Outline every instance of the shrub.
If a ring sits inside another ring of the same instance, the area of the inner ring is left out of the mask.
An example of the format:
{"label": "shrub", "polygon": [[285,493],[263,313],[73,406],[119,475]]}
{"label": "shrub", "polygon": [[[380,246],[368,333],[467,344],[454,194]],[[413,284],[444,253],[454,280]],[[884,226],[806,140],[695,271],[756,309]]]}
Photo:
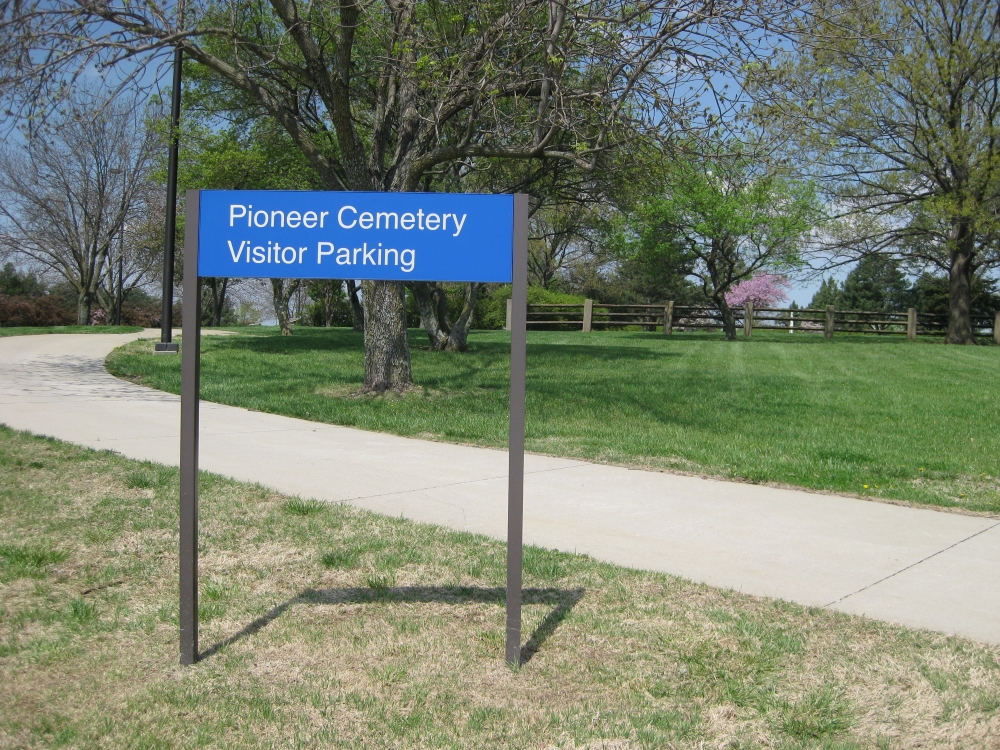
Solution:
{"label": "shrub", "polygon": [[71,325],[76,323],[76,316],[74,311],[59,304],[49,296],[39,297],[11,296],[0,294],[0,326],[5,327],[36,326],[48,326]]}
{"label": "shrub", "polygon": [[161,306],[159,300],[147,298],[133,301],[126,297],[122,305],[122,315],[121,320],[123,325],[138,326],[149,328],[159,327],[161,318]]}
{"label": "shrub", "polygon": [[[512,296],[512,286],[508,284],[485,289],[479,298],[474,318],[474,328],[485,330],[499,330],[504,328],[506,320],[506,300]],[[553,291],[539,286],[531,286],[528,290],[528,304],[584,304],[584,296]],[[554,312],[549,319],[560,319],[566,316],[557,316]],[[577,328],[580,323],[573,323]]]}

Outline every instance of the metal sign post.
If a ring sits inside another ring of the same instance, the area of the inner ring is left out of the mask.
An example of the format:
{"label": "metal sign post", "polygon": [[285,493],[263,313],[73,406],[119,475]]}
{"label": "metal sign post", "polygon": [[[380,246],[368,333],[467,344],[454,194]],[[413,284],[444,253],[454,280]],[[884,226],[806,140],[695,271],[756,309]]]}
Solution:
{"label": "metal sign post", "polygon": [[189,665],[195,663],[198,657],[198,485],[199,443],[201,282],[198,272],[198,259],[199,191],[187,191],[185,226],[185,252],[182,335],[184,344],[182,359],[180,459],[180,612],[180,664]]}
{"label": "metal sign post", "polygon": [[508,504],[505,661],[512,665],[521,665],[521,606],[522,588],[524,449],[525,427],[527,268],[529,211],[527,194],[515,195],[512,283],[510,382],[509,409],[509,449]]}
{"label": "metal sign post", "polygon": [[180,458],[180,662],[186,666],[198,661],[198,499],[201,281],[202,277],[365,279],[408,281],[512,282],[511,361],[508,512],[508,552],[505,660],[513,666],[521,663],[522,558],[528,223],[528,197],[461,194],[190,190],[186,199]]}

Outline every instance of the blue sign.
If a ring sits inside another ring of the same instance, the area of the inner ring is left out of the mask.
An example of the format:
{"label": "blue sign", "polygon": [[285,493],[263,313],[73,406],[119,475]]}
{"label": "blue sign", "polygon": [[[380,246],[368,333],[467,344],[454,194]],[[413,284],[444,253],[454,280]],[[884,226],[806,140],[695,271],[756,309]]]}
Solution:
{"label": "blue sign", "polygon": [[198,272],[200,277],[226,277],[364,279],[409,281],[510,282],[512,278],[513,196],[447,193],[406,193],[290,191],[239,191],[203,190],[200,199],[198,247]]}

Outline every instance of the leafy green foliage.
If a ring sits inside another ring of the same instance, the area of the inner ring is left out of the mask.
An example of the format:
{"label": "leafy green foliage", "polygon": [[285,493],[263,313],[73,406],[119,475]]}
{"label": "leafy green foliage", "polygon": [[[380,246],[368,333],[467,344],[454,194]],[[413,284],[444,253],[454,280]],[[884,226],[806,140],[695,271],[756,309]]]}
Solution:
{"label": "leafy green foliage", "polygon": [[[474,328],[480,330],[502,330],[506,322],[506,305],[512,294],[512,287],[508,284],[493,286],[482,293],[475,312]],[[583,304],[585,295],[567,293],[533,285],[528,288],[528,304]],[[554,313],[547,318],[552,319],[565,319]],[[453,302],[451,296],[448,302]]]}
{"label": "leafy green foliage", "polygon": [[[633,213],[620,223],[612,242],[621,258],[652,266],[660,265],[695,277],[707,298],[727,315],[726,293],[736,284],[764,271],[782,271],[798,267],[802,263],[798,243],[820,218],[814,187],[806,183],[796,183],[763,167],[727,144],[717,144],[714,151],[702,153],[698,158],[675,162],[670,171],[661,194],[640,202]],[[731,321],[727,320],[727,334],[732,336]]]}
{"label": "leafy green foliage", "polygon": [[8,262],[0,270],[0,295],[22,296],[31,298],[44,296],[48,291],[45,283],[34,272],[19,272],[13,264]]}
{"label": "leafy green foliage", "polygon": [[[925,273],[916,280],[912,290],[914,305],[922,312],[947,314],[949,306],[949,283],[948,278]],[[971,305],[972,315],[976,317],[991,318],[1000,310],[1000,293],[998,293],[998,281],[978,274],[973,279],[971,287]]]}
{"label": "leafy green foliage", "polygon": [[306,287],[310,301],[299,323],[307,325],[320,327],[325,326],[350,327],[354,323],[350,304],[342,282],[338,280],[312,280],[307,282]]}
{"label": "leafy green foliage", "polygon": [[948,338],[953,343],[969,343],[973,335],[967,314],[973,271],[1000,263],[997,202],[1000,197],[1000,109],[996,95],[1000,81],[1000,20],[994,0],[883,0],[873,3],[824,0],[813,6],[793,51],[779,51],[774,62],[751,70],[750,85],[758,88],[761,123],[795,139],[803,170],[820,178],[830,200],[846,218],[829,236],[831,249],[846,257],[886,250],[923,265],[930,263],[950,273],[954,303]]}
{"label": "leafy green foliage", "polygon": [[191,117],[182,139],[182,167],[179,171],[178,180],[182,189],[280,189],[295,190],[320,188],[314,171],[289,137],[267,120],[260,120],[234,123],[224,130],[210,129],[208,124]]}
{"label": "leafy green foliage", "polygon": [[848,275],[840,291],[839,304],[842,309],[872,311],[901,311],[910,306],[912,299],[908,281],[903,273],[897,260],[880,255],[864,257]]}
{"label": "leafy green foliage", "polygon": [[807,306],[808,308],[819,309],[823,309],[831,305],[836,307],[838,303],[840,295],[840,286],[836,279],[831,277],[824,279],[821,285]]}
{"label": "leafy green foliage", "polygon": [[831,305],[843,310],[878,311],[902,311],[912,305],[914,295],[908,280],[901,270],[899,260],[883,255],[872,255],[864,258],[851,270],[841,286],[833,278],[825,280],[809,304],[810,308],[821,308]]}
{"label": "leafy green foliage", "polygon": [[[924,272],[913,284],[901,271],[899,261],[889,256],[867,256],[848,275],[842,285],[832,278],[825,279],[807,307],[821,309],[831,304],[841,310],[900,311],[912,306],[922,313],[946,315],[949,308],[949,279]],[[979,319],[991,319],[1000,308],[1000,295],[997,291],[998,281],[977,273],[972,280],[972,315]]]}

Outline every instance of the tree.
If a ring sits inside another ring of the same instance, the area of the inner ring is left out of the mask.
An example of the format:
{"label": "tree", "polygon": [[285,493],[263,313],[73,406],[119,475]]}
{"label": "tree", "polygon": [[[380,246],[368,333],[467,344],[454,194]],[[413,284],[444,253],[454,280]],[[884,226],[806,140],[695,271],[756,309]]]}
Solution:
{"label": "tree", "polygon": [[307,292],[309,297],[313,302],[307,313],[309,324],[316,326],[329,327],[342,324],[341,320],[345,317],[345,313],[349,314],[349,305],[345,294],[344,285],[341,281],[333,280],[312,280],[307,283]]}
{"label": "tree", "polygon": [[[211,118],[207,116],[217,103],[218,97],[199,89],[199,77],[195,75],[194,86],[189,87],[186,98],[188,116],[180,155],[179,182],[189,188],[218,189],[312,189],[318,187],[316,176],[305,158],[285,132],[270,121],[241,118],[229,122],[227,127],[220,129],[211,127]],[[289,303],[301,284],[274,278],[271,282],[272,304],[283,335],[292,335],[292,324]],[[241,280],[225,278],[205,278],[204,282],[209,292],[204,298],[208,305],[210,325],[221,326],[228,293]]]}
{"label": "tree", "polygon": [[202,294],[203,300],[203,324],[211,326],[221,326],[227,309],[227,303],[231,303],[227,293],[232,279],[226,278],[206,278]]}
{"label": "tree", "polygon": [[292,299],[301,286],[301,280],[297,279],[271,278],[270,282],[273,292],[273,301],[274,311],[279,325],[281,336],[291,335],[291,317],[290,304]]}
{"label": "tree", "polygon": [[146,112],[133,100],[109,101],[85,92],[77,95],[59,116],[46,127],[30,130],[19,143],[0,148],[0,248],[62,277],[77,293],[77,325],[90,324],[92,307],[109,272],[109,260],[114,257],[114,246],[128,222],[141,223],[157,191],[150,179],[153,152],[158,140],[145,124]]}
{"label": "tree", "polygon": [[841,290],[840,286],[835,278],[830,277],[823,280],[819,289],[814,295],[807,308],[816,309],[823,309],[829,306],[838,306]]}
{"label": "tree", "polygon": [[7,262],[0,271],[0,326],[41,326],[64,325],[74,322],[75,314],[71,307],[61,303],[58,297],[50,294],[47,285],[37,274],[31,271],[19,271],[14,264]]}
{"label": "tree", "polygon": [[912,302],[911,285],[901,270],[898,260],[880,255],[866,256],[848,274],[839,292],[837,306],[846,310],[874,311],[879,312],[901,311],[907,309]]}
{"label": "tree", "polygon": [[19,272],[12,263],[7,262],[0,271],[0,294],[12,296],[20,296],[30,298],[37,298],[45,295],[47,291],[45,283],[34,273],[30,271],[24,272]]}
{"label": "tree", "polygon": [[[281,125],[311,165],[324,189],[402,191],[434,189],[449,172],[460,175],[509,160],[564,161],[583,171],[597,170],[608,154],[642,134],[698,119],[715,69],[743,58],[742,47],[761,43],[752,30],[774,23],[790,4],[723,0],[588,0],[570,3],[536,0],[389,0],[361,3],[356,0],[281,0],[249,5],[231,0],[187,6],[181,23],[160,4],[145,0],[120,5],[84,0],[3,4],[0,28],[0,86],[17,107],[46,101],[66,80],[90,66],[142,59],[174,45],[210,73],[218,86],[238,93],[247,107]],[[364,281],[362,299],[365,310],[365,390],[407,388],[412,381],[401,283]]]}
{"label": "tree", "polygon": [[428,335],[433,350],[452,351],[466,351],[468,335],[471,328],[477,299],[484,283],[468,283],[464,285],[464,296],[460,313],[453,323],[451,319],[446,287],[440,284],[424,282],[415,282],[407,286],[412,290],[424,328]]}
{"label": "tree", "polygon": [[726,302],[731,307],[740,307],[749,302],[756,307],[771,307],[779,302],[787,299],[786,289],[790,286],[787,278],[777,274],[761,274],[737,283],[726,295]]}
{"label": "tree", "polygon": [[[529,285],[553,285],[557,275],[569,261],[593,253],[600,219],[597,206],[607,201],[612,183],[623,175],[622,166],[605,164],[599,175],[585,174],[564,161],[551,160],[535,165],[510,162],[483,172],[471,172],[460,177],[454,175],[441,186],[457,190],[463,188],[478,192],[503,192],[531,188],[528,267]],[[483,319],[475,312],[485,288],[481,283],[449,284],[423,282],[407,285],[413,295],[420,321],[428,336],[432,351],[466,351],[468,332],[475,321]]]}
{"label": "tree", "polygon": [[799,242],[819,217],[814,193],[810,185],[794,183],[777,174],[762,172],[756,160],[717,143],[714,151],[676,162],[670,172],[662,195],[641,203],[624,222],[617,241],[621,256],[649,263],[668,261],[690,267],[690,274],[700,282],[704,295],[720,311],[727,340],[736,339],[735,319],[726,296],[735,285],[763,272],[780,272],[800,264]]}
{"label": "tree", "polygon": [[126,301],[137,295],[142,296],[141,287],[158,275],[162,262],[163,244],[162,191],[150,181],[148,195],[144,198],[143,212],[125,223],[112,241],[104,268],[104,273],[96,292],[96,300],[99,306],[108,313],[110,322],[121,325],[122,312]]}
{"label": "tree", "polygon": [[[924,273],[915,282],[912,291],[913,303],[921,313],[947,314],[949,305],[949,277]],[[971,286],[971,308],[973,317],[991,319],[1000,311],[1000,293],[997,280],[977,274],[973,279]]]}
{"label": "tree", "polygon": [[364,332],[364,312],[360,301],[359,292],[359,288],[355,280],[349,279],[344,281],[351,310],[352,318],[352,327],[355,332]]}
{"label": "tree", "polygon": [[597,218],[594,206],[582,203],[560,204],[544,206],[534,213],[530,222],[530,236],[528,266],[529,283],[547,288],[551,287],[557,276],[575,256],[592,252],[597,236]]}
{"label": "tree", "polygon": [[921,244],[924,251],[915,256],[939,266],[950,275],[948,343],[973,343],[971,320],[971,284],[977,269],[1000,260],[996,247],[1000,202],[1000,17],[995,0],[820,0],[799,32],[797,49],[773,66],[763,66],[752,74],[763,101],[762,114],[771,122],[797,133],[803,159],[823,181],[832,203],[844,210],[843,234],[834,238],[834,250],[854,256],[887,250],[908,258]]}

